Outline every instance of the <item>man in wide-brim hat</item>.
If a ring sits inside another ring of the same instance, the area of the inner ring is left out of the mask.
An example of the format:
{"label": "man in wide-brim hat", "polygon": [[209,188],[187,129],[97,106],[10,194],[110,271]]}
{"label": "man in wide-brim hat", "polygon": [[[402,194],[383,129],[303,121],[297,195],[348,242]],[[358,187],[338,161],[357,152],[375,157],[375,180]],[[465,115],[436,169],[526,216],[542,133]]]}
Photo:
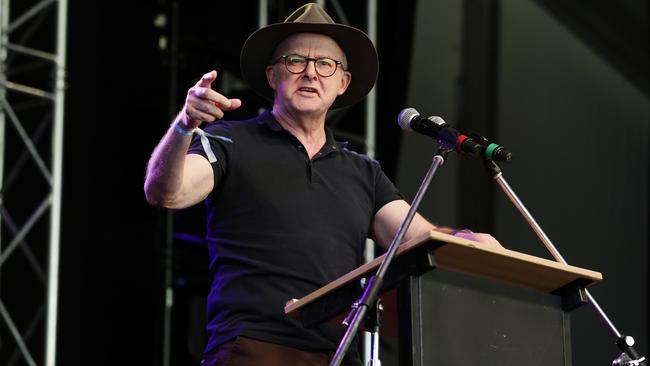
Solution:
{"label": "man in wide-brim hat", "polygon": [[[241,52],[241,69],[243,77],[255,91],[273,102],[272,109],[250,120],[210,123],[202,130],[197,127],[203,122],[221,119],[225,113],[242,105],[240,99],[230,99],[211,89],[217,71],[205,74],[188,92],[185,105],[153,153],[146,172],[145,193],[150,204],[171,208],[184,208],[205,200],[207,211],[207,240],[210,257],[211,289],[208,299],[208,340],[202,365],[253,365],[257,366],[290,365],[327,365],[342,335],[342,328],[326,324],[307,329],[298,320],[284,316],[283,307],[287,300],[307,295],[360,265],[366,237],[370,237],[386,249],[408,210],[408,205],[374,160],[346,149],[344,143],[335,141],[325,122],[327,110],[353,104],[363,99],[375,83],[378,67],[376,50],[366,35],[356,28],[334,23],[324,10],[314,3],[299,8],[283,22],[259,29],[248,38]],[[432,229],[450,232],[446,228],[436,228],[417,214],[405,236],[405,241]],[[495,240],[489,235],[463,232],[469,238],[495,244]],[[344,364],[360,364],[356,350],[352,347]]]}
{"label": "man in wide-brim hat", "polygon": [[364,32],[346,25],[334,23],[324,10],[315,4],[307,4],[290,15],[284,23],[272,24],[253,33],[244,44],[241,54],[241,67],[242,75],[247,82],[256,92],[269,99],[273,99],[274,91],[263,72],[271,61],[277,60],[272,56],[277,53],[276,46],[290,35],[298,33],[315,33],[325,35],[333,39],[343,51],[347,62],[341,66],[341,70],[354,73],[354,77],[345,93],[336,99],[331,107],[338,108],[354,104],[363,99],[372,88],[377,78],[378,66],[377,54],[374,45]]}

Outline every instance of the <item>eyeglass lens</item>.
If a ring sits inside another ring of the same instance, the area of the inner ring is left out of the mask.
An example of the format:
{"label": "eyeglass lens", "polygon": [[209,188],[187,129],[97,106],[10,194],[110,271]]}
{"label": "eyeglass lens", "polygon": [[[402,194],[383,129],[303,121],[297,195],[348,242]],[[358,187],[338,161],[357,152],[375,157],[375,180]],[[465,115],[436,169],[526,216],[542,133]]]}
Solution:
{"label": "eyeglass lens", "polygon": [[304,72],[309,62],[310,61],[314,61],[315,68],[317,73],[322,76],[327,77],[333,75],[336,70],[337,64],[335,60],[328,58],[319,58],[315,59],[302,56],[298,55],[288,55],[284,56],[285,60],[285,64],[289,72],[297,74]]}

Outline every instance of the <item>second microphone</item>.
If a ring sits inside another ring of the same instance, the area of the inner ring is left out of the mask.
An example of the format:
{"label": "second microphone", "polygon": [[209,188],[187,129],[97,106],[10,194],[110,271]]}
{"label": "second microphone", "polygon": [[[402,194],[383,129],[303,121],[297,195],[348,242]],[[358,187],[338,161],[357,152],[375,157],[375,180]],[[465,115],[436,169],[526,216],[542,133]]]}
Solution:
{"label": "second microphone", "polygon": [[415,131],[435,139],[441,144],[447,148],[454,149],[459,152],[475,156],[480,156],[486,159],[509,163],[512,159],[512,154],[501,146],[490,142],[482,136],[472,134],[471,137],[462,133],[445,122],[441,117],[433,116],[426,118],[421,116],[417,110],[413,108],[406,108],[401,111],[398,116],[398,123],[403,130],[408,131]]}

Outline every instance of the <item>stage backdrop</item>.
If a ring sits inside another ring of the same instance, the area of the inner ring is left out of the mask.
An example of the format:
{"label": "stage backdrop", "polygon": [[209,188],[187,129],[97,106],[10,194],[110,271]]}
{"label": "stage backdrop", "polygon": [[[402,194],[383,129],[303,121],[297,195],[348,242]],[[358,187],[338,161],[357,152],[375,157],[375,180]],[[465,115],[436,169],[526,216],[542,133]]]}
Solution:
{"label": "stage backdrop", "polygon": [[[614,67],[544,8],[534,1],[504,0],[495,8],[494,79],[490,85],[494,93],[483,99],[493,99],[491,132],[476,130],[510,149],[514,154],[513,164],[504,167],[504,176],[569,263],[602,272],[605,280],[591,289],[592,293],[621,332],[635,336],[638,350],[648,355],[648,189],[650,114],[648,95],[633,85]],[[458,124],[468,103],[466,86],[472,84],[463,65],[467,26],[462,22],[467,14],[460,1],[418,1],[408,104],[418,109],[423,116],[440,115],[450,124]],[[452,156],[438,172],[422,205],[421,212],[437,223],[466,227],[463,213],[473,209],[472,201],[488,203],[489,224],[479,229],[490,230],[507,248],[551,259],[544,246],[496,184],[488,178],[480,163],[460,161],[469,157]],[[573,313],[572,334],[574,365],[607,364],[620,353],[606,328],[591,307],[586,306]],[[421,135],[404,133],[396,183],[409,199],[413,197],[435,151],[435,144]],[[460,164],[475,168],[475,179],[460,178]],[[485,185],[482,196],[471,197],[476,187]]]}

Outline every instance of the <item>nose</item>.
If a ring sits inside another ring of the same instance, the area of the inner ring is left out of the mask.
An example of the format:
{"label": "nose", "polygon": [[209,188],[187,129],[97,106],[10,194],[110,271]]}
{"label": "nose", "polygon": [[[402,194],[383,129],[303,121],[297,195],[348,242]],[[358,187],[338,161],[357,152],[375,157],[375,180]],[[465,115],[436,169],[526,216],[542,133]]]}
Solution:
{"label": "nose", "polygon": [[305,76],[311,79],[317,78],[318,74],[316,71],[316,67],[315,60],[308,60],[304,72],[303,72]]}

